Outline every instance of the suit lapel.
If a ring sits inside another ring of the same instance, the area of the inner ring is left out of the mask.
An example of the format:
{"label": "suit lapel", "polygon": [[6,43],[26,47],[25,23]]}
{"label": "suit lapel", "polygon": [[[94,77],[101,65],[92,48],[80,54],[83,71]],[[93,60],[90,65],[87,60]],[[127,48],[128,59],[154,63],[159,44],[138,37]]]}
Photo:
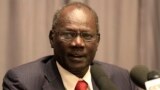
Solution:
{"label": "suit lapel", "polygon": [[62,82],[62,79],[61,78],[58,70],[57,67],[54,56],[53,58],[49,58],[52,60],[48,60],[47,64],[46,62],[44,73],[45,71],[45,79],[43,87],[43,90],[65,90],[64,86]]}
{"label": "suit lapel", "polygon": [[[57,67],[55,57],[53,56],[52,58],[48,58],[51,60],[47,60],[49,61],[45,64],[44,72],[45,76],[44,75],[45,78],[43,86],[43,90],[65,90],[65,88],[63,84],[62,80]],[[94,79],[92,77],[92,80],[93,90],[99,90],[96,84],[95,83]]]}
{"label": "suit lapel", "polygon": [[96,84],[95,83],[94,79],[92,77],[92,82],[93,90],[99,90]]}

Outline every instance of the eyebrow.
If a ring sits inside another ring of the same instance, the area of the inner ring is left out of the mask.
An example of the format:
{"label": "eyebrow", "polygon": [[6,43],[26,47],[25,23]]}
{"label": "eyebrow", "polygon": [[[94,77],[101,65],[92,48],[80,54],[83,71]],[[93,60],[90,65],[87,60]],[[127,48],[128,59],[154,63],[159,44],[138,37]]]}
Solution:
{"label": "eyebrow", "polygon": [[[64,27],[60,29],[64,30],[63,29],[67,31],[76,31],[74,30],[79,31],[88,32],[92,31],[91,29],[87,28],[83,29],[82,27],[82,29],[78,29],[73,27],[69,28],[71,27],[65,27],[64,29]],[[94,32],[95,31],[93,31],[93,32]]]}

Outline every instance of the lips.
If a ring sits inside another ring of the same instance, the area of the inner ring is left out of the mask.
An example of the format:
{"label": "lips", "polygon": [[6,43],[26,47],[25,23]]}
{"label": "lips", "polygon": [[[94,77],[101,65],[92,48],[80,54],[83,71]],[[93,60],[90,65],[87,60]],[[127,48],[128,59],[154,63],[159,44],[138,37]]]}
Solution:
{"label": "lips", "polygon": [[82,54],[70,54],[68,55],[70,59],[70,60],[75,61],[84,61],[86,57],[86,55]]}
{"label": "lips", "polygon": [[85,57],[86,55],[82,53],[78,53],[74,52],[75,53],[69,53],[68,55],[72,57]]}

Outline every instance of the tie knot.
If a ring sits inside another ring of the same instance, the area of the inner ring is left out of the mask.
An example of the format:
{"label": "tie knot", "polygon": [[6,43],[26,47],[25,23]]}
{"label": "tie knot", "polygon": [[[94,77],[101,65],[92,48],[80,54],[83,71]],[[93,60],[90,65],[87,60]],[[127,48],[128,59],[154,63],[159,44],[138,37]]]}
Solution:
{"label": "tie knot", "polygon": [[86,82],[83,80],[79,81],[78,81],[76,85],[75,90],[87,90],[88,89],[88,85],[87,82]]}

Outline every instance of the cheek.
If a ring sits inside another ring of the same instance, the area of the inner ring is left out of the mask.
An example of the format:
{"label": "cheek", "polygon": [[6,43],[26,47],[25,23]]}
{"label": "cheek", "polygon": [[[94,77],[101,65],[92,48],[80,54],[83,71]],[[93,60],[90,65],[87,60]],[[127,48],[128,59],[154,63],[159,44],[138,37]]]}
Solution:
{"label": "cheek", "polygon": [[67,43],[61,42],[63,41],[56,40],[54,44],[54,49],[55,53],[59,53],[62,54],[66,52],[66,50],[68,47]]}
{"label": "cheek", "polygon": [[98,44],[96,43],[91,43],[93,44],[87,45],[87,51],[89,52],[86,52],[90,55],[88,56],[94,57],[97,50]]}
{"label": "cheek", "polygon": [[87,48],[91,51],[96,52],[97,51],[98,43],[91,43],[87,45]]}

